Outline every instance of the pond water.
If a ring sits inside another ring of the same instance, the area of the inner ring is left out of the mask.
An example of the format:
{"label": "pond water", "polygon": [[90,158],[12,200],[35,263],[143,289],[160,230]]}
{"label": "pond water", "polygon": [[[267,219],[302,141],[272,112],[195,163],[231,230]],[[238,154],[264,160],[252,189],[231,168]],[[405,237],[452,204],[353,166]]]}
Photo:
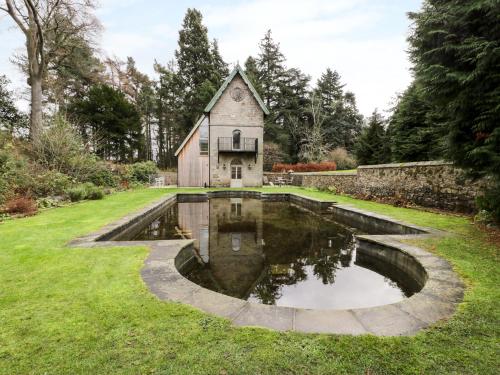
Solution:
{"label": "pond water", "polygon": [[150,240],[190,238],[195,239],[192,253],[179,271],[188,279],[206,288],[237,298],[264,304],[317,309],[343,309],[375,306],[397,302],[414,294],[419,288],[417,283],[402,272],[364,253],[357,254],[354,236],[355,230],[334,222],[330,218],[313,213],[288,202],[273,202],[250,198],[212,198],[207,201],[177,203],[166,209],[152,222],[146,223],[127,240]]}

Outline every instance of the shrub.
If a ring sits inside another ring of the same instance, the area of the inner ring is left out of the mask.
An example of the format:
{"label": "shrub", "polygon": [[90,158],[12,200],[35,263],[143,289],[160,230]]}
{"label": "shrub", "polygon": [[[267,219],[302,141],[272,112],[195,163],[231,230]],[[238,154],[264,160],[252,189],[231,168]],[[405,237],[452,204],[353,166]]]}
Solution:
{"label": "shrub", "polygon": [[33,184],[33,174],[27,159],[17,152],[17,151],[13,143],[5,142],[0,147],[0,204],[19,195],[23,196],[28,195]]}
{"label": "shrub", "polygon": [[21,197],[16,197],[6,202],[3,212],[10,214],[18,214],[28,216],[36,214],[38,208],[36,202],[32,198],[20,196]]}
{"label": "shrub", "polygon": [[79,186],[74,187],[67,190],[66,192],[71,202],[76,202],[85,199],[86,194],[86,190],[84,186],[83,185],[79,185]]}
{"label": "shrub", "polygon": [[98,200],[103,199],[104,195],[104,193],[103,189],[94,185],[89,184],[85,184],[85,198],[91,200]]}
{"label": "shrub", "polygon": [[40,197],[52,196],[57,195],[61,195],[71,186],[72,182],[70,177],[62,173],[56,171],[46,170],[34,176],[30,190],[32,191],[35,196]]}
{"label": "shrub", "polygon": [[337,166],[337,169],[342,170],[346,170],[356,168],[356,161],[352,155],[350,155],[346,149],[341,147],[338,147],[331,151],[328,156],[328,160],[335,162]]}
{"label": "shrub", "polygon": [[119,177],[113,173],[110,166],[104,162],[97,161],[93,168],[90,172],[87,180],[97,186],[117,187],[118,183]]}
{"label": "shrub", "polygon": [[36,200],[36,201],[38,208],[48,208],[59,207],[61,206],[61,202],[60,200],[46,197],[43,197]]}
{"label": "shrub", "polygon": [[147,161],[145,162],[140,162],[129,165],[126,169],[126,173],[127,173],[126,177],[129,182],[149,183],[151,177],[157,175],[158,169],[155,163],[151,161]]}
{"label": "shrub", "polygon": [[287,171],[291,170],[295,172],[308,172],[331,171],[336,171],[336,162],[322,162],[320,163],[307,163],[289,164],[277,163],[273,165],[272,172],[280,172]]}
{"label": "shrub", "polygon": [[62,116],[56,115],[48,125],[47,129],[43,131],[39,138],[31,147],[32,159],[43,168],[56,171],[67,175],[80,182],[86,182],[90,181],[100,186],[116,184],[111,170],[94,155],[87,150],[81,137],[77,130],[72,127]]}

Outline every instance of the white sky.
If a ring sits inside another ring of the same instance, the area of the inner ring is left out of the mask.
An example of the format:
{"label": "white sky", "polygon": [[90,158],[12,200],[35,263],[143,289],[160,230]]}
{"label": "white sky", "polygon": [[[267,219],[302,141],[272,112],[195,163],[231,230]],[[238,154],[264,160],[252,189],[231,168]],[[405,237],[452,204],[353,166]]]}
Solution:
{"label": "white sky", "polygon": [[[288,67],[297,67],[313,77],[313,83],[327,67],[338,70],[347,89],[355,92],[360,110],[366,117],[377,107],[382,110],[388,109],[395,95],[405,89],[411,81],[410,68],[406,51],[409,22],[405,13],[419,9],[422,0],[251,0],[176,1],[146,0],[101,0],[101,7],[98,11],[98,15],[105,28],[100,41],[103,54],[125,58],[130,55],[136,60],[139,68],[152,76],[154,58],[163,63],[173,58],[178,34],[187,7],[195,7],[202,11],[210,38],[218,38],[221,54],[228,63],[244,62],[248,55],[257,55],[258,43],[268,28],[272,30],[274,39],[279,43],[286,58]],[[23,51],[23,37],[6,16],[0,14],[0,74],[7,74],[18,96],[26,89],[26,80],[9,61],[15,51]],[[17,101],[23,109],[27,108],[26,100]]]}

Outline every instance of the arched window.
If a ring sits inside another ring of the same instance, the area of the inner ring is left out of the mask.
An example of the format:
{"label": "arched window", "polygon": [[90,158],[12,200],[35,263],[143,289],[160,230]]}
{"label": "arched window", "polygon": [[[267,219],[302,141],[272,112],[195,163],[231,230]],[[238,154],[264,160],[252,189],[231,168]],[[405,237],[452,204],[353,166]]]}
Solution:
{"label": "arched window", "polygon": [[234,130],[233,133],[233,149],[237,150],[241,149],[241,131],[239,130]]}

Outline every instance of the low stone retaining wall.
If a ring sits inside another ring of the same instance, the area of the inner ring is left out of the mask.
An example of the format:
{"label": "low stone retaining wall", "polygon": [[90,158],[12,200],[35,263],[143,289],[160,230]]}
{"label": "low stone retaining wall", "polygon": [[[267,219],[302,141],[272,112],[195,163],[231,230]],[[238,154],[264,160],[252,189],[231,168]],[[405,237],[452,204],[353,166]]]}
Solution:
{"label": "low stone retaining wall", "polygon": [[166,186],[173,185],[177,185],[177,172],[174,172],[160,171],[158,174],[159,177],[164,177],[165,184]]}
{"label": "low stone retaining wall", "polygon": [[472,213],[476,211],[475,201],[477,196],[481,195],[488,182],[484,180],[473,181],[467,178],[462,170],[454,167],[452,163],[440,161],[424,162],[389,164],[366,166],[359,166],[356,173],[346,173],[328,174],[306,173],[280,174],[274,173],[266,175],[269,181],[275,181],[277,177],[292,178],[292,185],[317,188],[322,189],[332,187],[338,192],[357,196],[363,198],[373,198],[384,199],[401,204],[411,203],[427,207],[435,208],[464,213]]}

